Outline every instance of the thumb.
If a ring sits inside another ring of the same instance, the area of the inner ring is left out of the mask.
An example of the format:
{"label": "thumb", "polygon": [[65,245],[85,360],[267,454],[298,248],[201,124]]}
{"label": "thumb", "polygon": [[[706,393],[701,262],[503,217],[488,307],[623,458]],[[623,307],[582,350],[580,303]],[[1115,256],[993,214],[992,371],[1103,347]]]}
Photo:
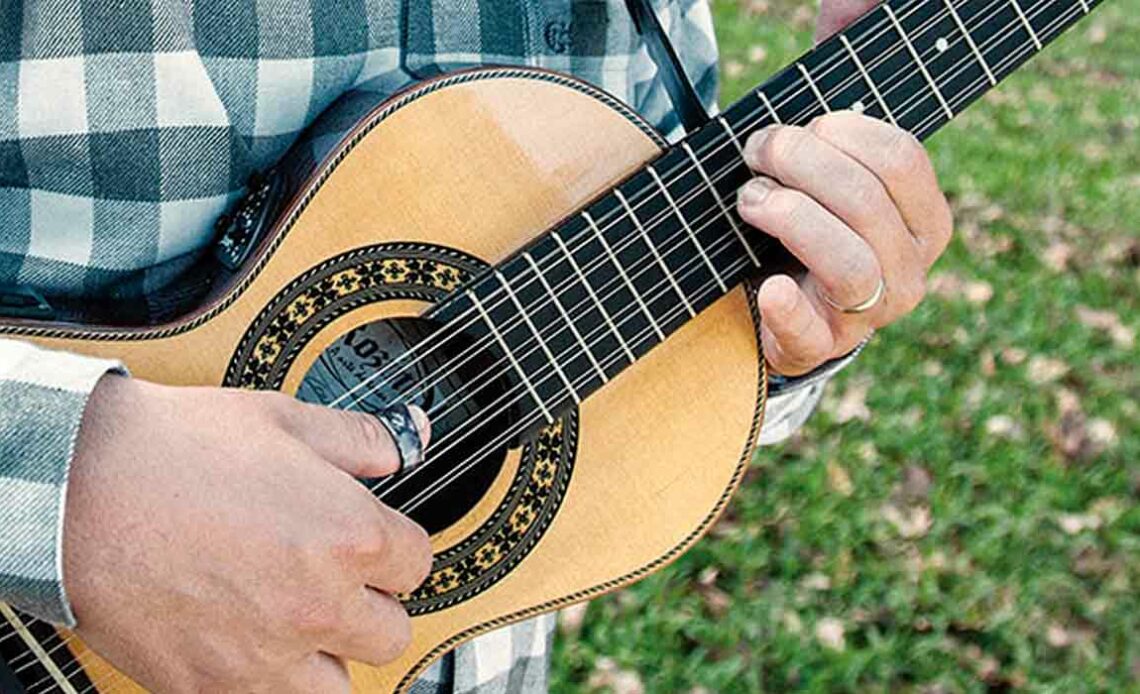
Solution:
{"label": "thumb", "polygon": [[[321,456],[345,472],[357,478],[371,478],[387,476],[398,472],[402,466],[400,448],[388,428],[375,416],[366,412],[340,410],[294,400],[285,407],[285,428]],[[422,409],[411,404],[408,408],[418,434],[422,449],[427,447],[431,433],[430,421]]]}
{"label": "thumb", "polygon": [[815,36],[816,43],[820,43],[847,26],[872,8],[880,4],[880,0],[821,0],[820,14],[817,20]]}

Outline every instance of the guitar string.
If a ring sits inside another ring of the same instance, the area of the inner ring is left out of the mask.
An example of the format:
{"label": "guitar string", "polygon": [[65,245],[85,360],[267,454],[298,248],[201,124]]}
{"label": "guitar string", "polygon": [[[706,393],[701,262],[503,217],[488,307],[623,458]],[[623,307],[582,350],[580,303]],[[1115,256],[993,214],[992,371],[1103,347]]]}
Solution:
{"label": "guitar string", "polygon": [[[397,364],[416,354],[419,347],[427,347],[428,351],[421,359],[452,336],[459,334],[479,321],[476,309],[472,307],[464,311],[452,321],[450,325],[469,316],[473,319],[453,334],[434,339],[429,344],[425,341],[416,345],[380,370],[327,405],[335,408],[354,394],[356,390],[365,387],[368,383],[395,368]],[[636,202],[635,211],[645,204],[659,199],[660,192],[655,185],[648,185],[630,194],[632,202]],[[810,92],[810,87],[805,85],[798,86],[792,95],[785,97],[786,92],[796,85],[790,85],[773,98],[775,109],[785,105],[792,100]],[[869,26],[869,31],[874,30],[876,33],[863,43],[857,38],[854,46],[857,51],[859,47],[865,48],[891,29],[893,25],[888,21],[881,21]],[[831,74],[832,70],[848,64],[849,58],[837,51],[835,55],[826,59],[819,67],[832,63],[824,72],[816,76],[821,79]],[[666,177],[682,169],[681,173],[666,183],[674,183],[682,177],[697,170],[686,163],[677,164],[665,174]],[[618,208],[598,219],[598,224],[613,219],[617,220],[602,229],[603,233],[622,221],[624,217]],[[527,278],[527,283],[518,288],[528,287],[538,276],[530,267],[522,271],[515,280]],[[916,0],[909,10],[900,9],[900,21],[906,21],[922,4],[922,0]],[[502,288],[497,288],[488,295],[488,299],[498,296],[502,300],[491,309],[504,305],[509,299]],[[560,257],[545,269],[549,270],[566,261]],[[846,84],[859,81],[858,73],[848,76]],[[593,240],[588,239],[577,246],[572,246],[572,251],[580,249]],[[361,399],[368,398],[367,394],[341,410],[348,409]],[[731,143],[731,137],[717,147],[718,151],[723,146]],[[708,146],[714,145],[719,137],[709,141]],[[869,69],[876,67],[881,63],[873,63]],[[704,150],[697,153],[704,156],[708,150]],[[396,377],[400,372],[391,373],[392,378]],[[640,195],[640,199],[632,199]]]}
{"label": "guitar string", "polygon": [[[467,462],[458,466],[444,475],[441,479],[432,483],[415,497],[404,504],[398,509],[404,513],[410,513],[439,490],[447,486],[452,481],[478,463],[482,456],[509,440],[513,434],[508,434],[467,458]],[[538,417],[531,417],[520,429],[538,423]],[[941,117],[935,113],[927,119],[926,123],[937,123]],[[971,98],[969,94],[955,98],[955,105]],[[385,494],[379,498],[384,499],[396,486],[387,489]],[[1008,62],[1007,58],[1000,63],[1002,69]],[[974,85],[982,84],[980,79],[975,81]],[[648,334],[644,330],[639,338]],[[922,125],[923,131],[928,125]],[[705,289],[713,285],[706,284]],[[606,363],[611,363],[615,360],[611,359]],[[1019,51],[1017,58],[1021,55]],[[743,263],[737,266],[742,267]]]}
{"label": "guitar string", "polygon": [[[0,637],[0,644],[1,644],[6,640],[11,637],[11,634],[7,635],[9,636]],[[675,178],[670,181],[670,182],[674,182],[687,173],[685,172],[681,172],[683,173],[679,175]],[[633,192],[630,196],[631,202],[634,200],[634,196],[638,194]],[[878,38],[878,36],[881,36],[881,32],[875,36],[871,39],[872,41]],[[668,216],[665,214],[663,214],[658,216],[655,220],[660,219],[665,216]],[[645,186],[647,187],[641,190],[643,191],[645,190],[649,190],[653,187],[649,186]],[[677,170],[675,169],[681,167],[676,167],[676,168],[667,173],[673,173]],[[804,93],[802,87],[799,91],[800,94]],[[647,202],[646,198],[641,200],[642,203]],[[357,388],[365,384],[359,384],[356,386]],[[362,397],[366,398],[370,394],[366,394]],[[718,148],[718,149],[723,147],[723,142]],[[613,213],[614,216],[618,216],[617,212]],[[703,151],[699,151],[699,153],[704,154],[705,152]],[[599,222],[600,221],[606,218],[599,218]],[[552,266],[558,264],[557,262],[552,264]],[[690,172],[694,169],[690,168],[689,170]],[[848,77],[849,81],[853,79]],[[604,229],[608,229],[612,227],[607,227]],[[590,270],[586,270],[587,274]],[[582,246],[583,246],[587,244],[583,243]],[[501,305],[502,305],[502,303],[501,303],[496,306]],[[782,103],[782,101],[780,105],[784,105]],[[709,144],[713,144],[711,141]],[[348,393],[344,394],[348,396]],[[651,197],[656,197],[654,196],[648,196]],[[832,66],[835,67],[839,67],[837,66]],[[617,250],[619,249],[614,249]]]}
{"label": "guitar string", "polygon": [[[411,386],[405,393],[412,392],[421,394],[431,389],[484,352],[487,347],[492,345],[496,338],[492,334],[480,338],[456,356],[451,358],[439,369],[433,370]],[[555,298],[561,290],[572,287],[580,279],[588,283],[588,274],[598,267],[608,264],[608,256],[601,256],[588,264],[586,269],[571,275],[557,287],[551,289],[529,307],[532,312],[554,306]],[[649,230],[657,230],[659,221],[673,218],[674,214],[692,200],[710,192],[701,186],[672,205],[668,206],[654,218],[647,220],[641,220],[643,227]],[[385,386],[392,380],[405,371],[392,371],[389,377],[354,400],[342,409],[352,409]],[[865,80],[856,72],[833,90],[829,90],[826,99],[832,96],[841,94],[852,85]],[[525,316],[508,318],[499,328],[503,334],[520,327],[527,321]],[[930,25],[944,21],[950,15],[946,14],[939,14],[910,34],[917,38],[923,36]],[[349,390],[354,393],[362,387],[391,370],[391,363]],[[615,253],[641,242],[641,237],[636,234],[622,240]],[[903,54],[901,49],[879,57],[868,70],[873,70],[881,63]],[[687,231],[683,228],[661,243],[665,245],[677,240],[688,241]],[[725,138],[714,149],[714,154],[733,145],[733,138]],[[595,309],[589,301],[569,310],[586,307],[579,315],[584,315]],[[806,113],[810,113],[816,109],[810,105],[807,109],[792,117],[790,121],[797,121]],[[678,176],[674,181],[697,170],[697,167],[690,167],[687,171]],[[716,183],[724,178],[719,173],[711,177],[710,183]],[[645,257],[649,267],[642,269],[652,269],[655,265],[651,257]],[[566,258],[560,256],[550,267],[562,262],[568,262]],[[730,171],[740,164],[734,161],[732,165],[720,171]],[[591,237],[584,239],[582,247],[595,240]],[[529,280],[519,288],[531,285]],[[559,335],[568,326],[554,333]],[[745,119],[758,112],[754,111],[745,117]],[[334,403],[340,402],[344,398],[337,398]],[[753,126],[742,121],[740,125]],[[416,365],[414,360],[407,368]],[[714,139],[709,144],[714,144],[718,141]],[[885,82],[891,79],[892,75],[886,78]],[[622,291],[621,285],[615,291]],[[894,93],[890,89],[887,94]],[[713,191],[714,196],[720,194]],[[634,220],[626,218],[630,223]],[[760,249],[765,250],[769,245]]]}
{"label": "guitar string", "polygon": [[[421,466],[409,472],[408,474],[397,479],[392,477],[375,485],[371,488],[374,492],[382,490],[386,493],[393,491],[409,480],[415,477],[417,473],[427,468],[429,465],[421,465]],[[915,108],[929,100],[932,97],[926,95],[922,92],[918,92],[902,105],[906,108],[902,112],[903,118],[907,115]],[[455,407],[474,397],[475,394],[494,381],[484,381],[483,385],[475,392],[469,393],[465,393],[463,398],[446,410],[443,414],[434,416],[440,417],[445,416]],[[967,69],[977,62],[966,57],[955,64],[958,69],[951,73],[949,79],[956,77],[963,69]],[[495,401],[482,409],[485,411],[492,408],[502,402],[504,398],[509,397],[513,394],[519,393],[519,388],[513,386],[512,390],[508,390]],[[702,230],[718,219],[717,208],[714,207],[702,214],[702,217],[707,216],[709,212],[713,212],[713,220],[701,227]],[[502,413],[519,402],[520,397],[517,397],[506,406],[492,417]],[[541,376],[541,380],[534,381],[541,385],[547,380],[550,373],[548,368],[545,374],[538,372]],[[455,446],[450,447],[434,453],[436,461],[449,450]],[[695,259],[691,258],[686,265],[691,265],[695,262],[698,269],[700,268],[699,258]],[[905,85],[908,78],[892,87],[892,91],[895,87]],[[591,337],[605,326],[598,326],[590,335]],[[455,430],[454,435],[461,435],[468,433],[461,430]],[[526,355],[521,358],[524,358],[535,353],[538,348],[534,348]],[[445,437],[436,444],[438,447],[449,439]],[[727,242],[730,247],[734,245],[731,237],[727,237]],[[664,286],[665,282],[658,282],[654,289]],[[714,244],[719,247],[724,241],[723,239]],[[495,366],[502,366],[504,362],[501,359]],[[587,384],[594,379],[592,375],[585,383]],[[625,323],[627,319],[623,318],[618,325]],[[623,313],[632,308],[627,307],[620,312]],[[556,335],[561,333],[565,328],[556,331]],[[632,317],[638,315],[634,308]],[[687,277],[688,273],[682,274],[682,279]],[[640,335],[639,338],[634,344],[640,344]],[[986,47],[988,48],[992,42],[987,42]],[[493,367],[489,367],[486,371],[490,371]],[[652,289],[648,295],[652,296]],[[715,253],[719,255],[720,249]],[[651,262],[648,267],[653,267]],[[533,339],[529,344],[534,344]],[[655,298],[661,298],[660,294]],[[559,356],[565,356],[565,352]],[[525,393],[520,393],[520,395],[525,395]]]}
{"label": "guitar string", "polygon": [[[443,368],[434,370],[412,386],[411,391],[425,392],[442,381],[455,371],[479,356],[487,346],[492,345],[496,337],[492,334],[480,339],[444,364]],[[343,409],[352,409],[390,382],[394,378],[405,372],[389,369],[394,364],[390,364],[378,372],[371,375],[362,382],[351,388],[349,392],[353,393],[391,370],[391,376],[356,399]],[[940,12],[918,29],[910,31],[909,36],[917,38],[924,36],[926,31],[931,25],[945,21],[952,13]],[[853,84],[865,80],[859,73],[853,73],[849,78],[844,80],[835,90],[829,90],[828,95],[841,93]],[[501,329],[503,334],[520,327],[526,320],[525,316],[508,318],[502,326],[494,326]],[[538,310],[555,305],[553,297],[544,294],[541,300],[537,301],[529,309]],[[589,283],[586,277],[593,268],[599,266],[607,264],[607,257],[599,257],[587,269],[576,276]],[[652,227],[659,220],[673,217],[673,208],[667,207],[664,211],[652,220],[645,222],[645,226]],[[694,198],[707,193],[704,188],[698,188],[673,207],[680,208]],[[904,53],[901,49],[881,57],[868,68],[866,72],[872,71],[882,62]],[[546,294],[557,294],[560,289],[573,285],[576,281],[575,275],[571,277],[558,288]],[[624,240],[622,247],[627,247],[640,242],[640,238],[636,235]],[[731,144],[731,139],[723,142],[715,149],[719,151]],[[687,238],[678,232],[669,240],[675,240],[679,238],[683,241]],[[678,180],[682,176],[692,172],[697,169],[693,167],[673,180]],[[805,112],[809,113],[813,110],[810,106],[807,111],[802,112],[792,119],[798,119]],[[993,17],[992,13],[980,19],[983,23]],[[584,246],[595,239],[587,237],[581,245]],[[594,308],[587,301],[587,310],[583,313],[587,313]],[[560,262],[566,262],[566,258],[559,258],[552,266]],[[752,113],[763,113],[764,109],[758,109]],[[978,19],[979,14],[971,18],[971,22]],[[951,45],[955,45],[961,39],[955,39]],[[334,403],[342,401],[343,397],[335,399]],[[443,337],[444,343],[451,336]],[[408,352],[415,352],[417,345]],[[529,286],[529,281],[521,286]],[[894,93],[892,88],[888,93]],[[715,180],[721,180],[718,175]],[[798,93],[803,94],[802,88]],[[883,101],[876,96],[879,102]],[[716,143],[713,139],[710,144]],[[417,363],[413,361],[410,366]],[[867,97],[872,96],[868,93]]]}
{"label": "guitar string", "polygon": [[[450,471],[448,475],[435,482],[398,508],[401,513],[408,514],[413,512],[420,506],[459,478],[478,462],[482,455],[507,442],[511,437],[507,436],[497,443],[485,446],[483,450],[469,456],[467,463]],[[606,365],[620,361],[620,354],[611,354]],[[677,306],[670,312],[678,316],[683,315],[683,307]],[[642,330],[641,337],[652,337],[652,330]],[[705,289],[716,289],[715,283],[706,283]],[[537,417],[531,417],[531,424],[538,424],[541,420]],[[981,84],[985,81],[985,77],[977,79],[975,84]],[[737,265],[742,267],[747,264],[738,260]],[[932,116],[936,121],[939,116]]]}
{"label": "guitar string", "polygon": [[[450,357],[444,368],[432,371],[408,388],[406,392],[421,394],[429,390],[445,380],[458,369],[462,368],[483,353],[487,347],[493,344],[494,338],[492,334],[479,339],[455,356]],[[330,406],[338,404],[348,395],[354,393],[375,379],[388,374],[388,378],[384,380],[340,409],[351,410],[406,371],[392,371],[393,361],[377,372],[370,375],[360,383],[356,384],[340,397],[336,398]],[[533,311],[553,306],[553,300],[550,295],[557,295],[560,291],[571,287],[579,277],[586,281],[591,271],[609,264],[608,256],[601,256],[591,261],[578,273],[572,273],[566,280],[544,293],[543,298],[532,306]],[[647,220],[640,220],[647,230],[656,230],[660,221],[674,218],[675,209],[679,209],[694,199],[706,194],[720,195],[703,187],[699,187],[677,200],[675,206],[668,206],[657,216]],[[734,146],[732,138],[714,138],[708,144],[713,151],[703,150],[698,153],[706,156],[718,153],[727,147]],[[827,96],[840,94],[853,85],[864,80],[857,72],[847,77],[834,89],[829,90]],[[508,318],[500,328],[505,333],[522,326],[526,319],[520,316]],[[619,244],[614,250],[615,254],[621,252],[642,240],[638,234],[619,240]],[[882,63],[901,54],[898,50],[875,58],[869,65],[868,72],[872,71]],[[948,15],[938,15],[911,33],[915,36],[922,36],[930,24],[943,21]],[[688,238],[683,228],[660,244],[664,245],[680,239],[684,242]],[[692,166],[669,182],[674,182],[689,174],[699,170],[696,166]],[[547,269],[569,262],[564,256],[558,256]],[[538,276],[517,287],[521,289],[531,286]],[[583,247],[594,241],[593,237],[583,239],[579,247]],[[710,176],[710,182],[715,184],[723,178],[718,175]],[[788,120],[793,121],[799,120],[804,113],[814,109],[801,112]],[[413,361],[406,368],[413,368],[417,362]],[[586,314],[593,308],[587,304]],[[489,310],[502,305],[501,301]],[[631,206],[635,213],[639,207]],[[540,264],[547,259],[542,259],[535,264]],[[577,239],[572,239],[571,244],[577,243]],[[615,227],[616,223],[602,231]],[[628,216],[622,219],[633,221]],[[734,165],[726,168],[733,168],[737,165],[734,161]],[[677,166],[669,172],[676,171]],[[650,200],[642,200],[647,204]],[[799,94],[805,93],[802,89]]]}
{"label": "guitar string", "polygon": [[[1026,52],[1025,50],[1019,50],[1017,53],[1011,53],[1010,55],[1003,59],[998,68],[999,71],[1014,58],[1020,58],[1020,55]],[[1054,21],[1045,31],[1040,33],[1048,34],[1056,24],[1060,22],[1067,21],[1068,17],[1063,15],[1054,20]],[[940,118],[940,114],[934,113],[930,119],[929,117],[925,123],[936,123]],[[715,287],[715,283],[707,283],[703,288],[711,288]],[[1071,12],[1068,14],[1080,14],[1080,8],[1072,8],[1076,10],[1075,12]],[[985,80],[984,78],[975,81],[975,85],[983,83]],[[919,133],[928,125],[922,125],[918,130]],[[679,310],[683,307],[677,306],[674,310]],[[965,100],[960,96],[957,98],[961,101]],[[55,648],[57,649],[64,644],[60,644]],[[1028,51],[1031,55],[1033,51],[1032,49]],[[1037,13],[1035,13],[1031,16],[1036,16]],[[969,98],[969,95],[966,95],[966,98]],[[642,335],[646,334],[644,330]],[[84,691],[90,691],[90,687],[89,689]],[[116,672],[111,674],[117,674]],[[35,684],[32,685],[34,688]],[[1026,47],[1021,47],[1023,49]],[[1051,40],[1051,38],[1047,40]]]}
{"label": "guitar string", "polygon": [[[445,487],[472,467],[486,454],[509,441],[513,434],[509,434],[490,444],[468,458],[466,462],[451,470],[438,480],[434,482],[398,509],[402,513],[410,513],[441,489]],[[942,116],[936,111],[931,114],[916,132],[920,133],[932,124],[936,126]],[[999,63],[999,70],[1004,69],[1011,59],[1019,59],[1025,52],[1019,51],[1008,56]],[[954,96],[956,106],[969,100],[972,96],[968,94]],[[540,422],[540,418],[532,417],[520,430]],[[974,81],[971,86],[982,85],[986,77]],[[704,288],[709,288],[716,285],[705,283]],[[648,332],[643,330],[640,336],[649,336]],[[737,263],[738,267],[745,267],[746,263]],[[671,314],[684,308],[678,306]],[[1028,54],[1031,55],[1035,52],[1031,47]],[[385,491],[389,494],[395,487]],[[615,360],[611,358],[607,363],[611,363]],[[1054,27],[1050,24],[1049,31]]]}

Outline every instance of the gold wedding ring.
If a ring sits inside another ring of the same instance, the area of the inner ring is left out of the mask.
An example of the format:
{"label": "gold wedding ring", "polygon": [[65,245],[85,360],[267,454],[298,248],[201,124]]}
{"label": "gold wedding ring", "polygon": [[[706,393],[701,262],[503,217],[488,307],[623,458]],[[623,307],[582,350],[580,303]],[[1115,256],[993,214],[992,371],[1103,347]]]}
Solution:
{"label": "gold wedding ring", "polygon": [[842,306],[833,299],[825,292],[820,292],[821,296],[830,306],[839,311],[846,314],[857,314],[864,313],[876,307],[881,301],[885,294],[886,286],[884,277],[880,276],[878,284],[872,296],[854,306]]}

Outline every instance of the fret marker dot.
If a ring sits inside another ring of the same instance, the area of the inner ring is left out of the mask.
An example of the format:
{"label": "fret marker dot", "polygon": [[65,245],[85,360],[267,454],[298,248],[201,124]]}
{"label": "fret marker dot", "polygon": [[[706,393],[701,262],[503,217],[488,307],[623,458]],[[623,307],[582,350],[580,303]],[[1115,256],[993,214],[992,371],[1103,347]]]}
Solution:
{"label": "fret marker dot", "polygon": [[939,53],[943,53],[949,49],[949,43],[945,37],[940,37],[936,40],[935,47]]}
{"label": "fret marker dot", "polygon": [[850,110],[856,113],[862,114],[865,110],[866,106],[861,100],[860,101],[856,101],[850,106]]}

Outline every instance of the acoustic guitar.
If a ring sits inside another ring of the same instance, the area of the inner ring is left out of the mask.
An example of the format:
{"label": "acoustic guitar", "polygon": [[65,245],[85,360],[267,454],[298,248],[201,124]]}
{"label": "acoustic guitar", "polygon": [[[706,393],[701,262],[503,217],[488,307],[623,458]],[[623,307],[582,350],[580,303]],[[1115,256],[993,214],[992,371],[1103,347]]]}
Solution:
{"label": "acoustic guitar", "polygon": [[[358,691],[403,691],[435,658],[480,633],[616,589],[666,565],[697,541],[724,509],[754,452],[768,388],[749,285],[786,266],[788,254],[765,235],[745,227],[734,211],[737,188],[751,177],[740,151],[749,134],[771,123],[803,124],[828,111],[847,108],[887,120],[925,139],[1092,9],[1095,0],[892,0],[807,54],[673,147],[626,105],[587,84],[554,72],[506,66],[447,74],[382,102],[365,88],[343,96],[220,223],[216,253],[177,287],[150,302],[149,325],[127,307],[50,305],[31,292],[8,302],[0,333],[64,350],[121,358],[139,378],[173,384],[281,390],[315,403],[374,412],[395,403],[416,402],[431,414],[435,433],[424,464],[388,479],[364,481],[383,502],[412,516],[431,532],[436,558],[430,577],[403,601],[413,618],[414,643],[397,661],[384,668],[351,666]],[[138,687],[70,634],[0,604],[0,691],[37,693],[137,692]],[[190,296],[196,308],[162,310]]]}

